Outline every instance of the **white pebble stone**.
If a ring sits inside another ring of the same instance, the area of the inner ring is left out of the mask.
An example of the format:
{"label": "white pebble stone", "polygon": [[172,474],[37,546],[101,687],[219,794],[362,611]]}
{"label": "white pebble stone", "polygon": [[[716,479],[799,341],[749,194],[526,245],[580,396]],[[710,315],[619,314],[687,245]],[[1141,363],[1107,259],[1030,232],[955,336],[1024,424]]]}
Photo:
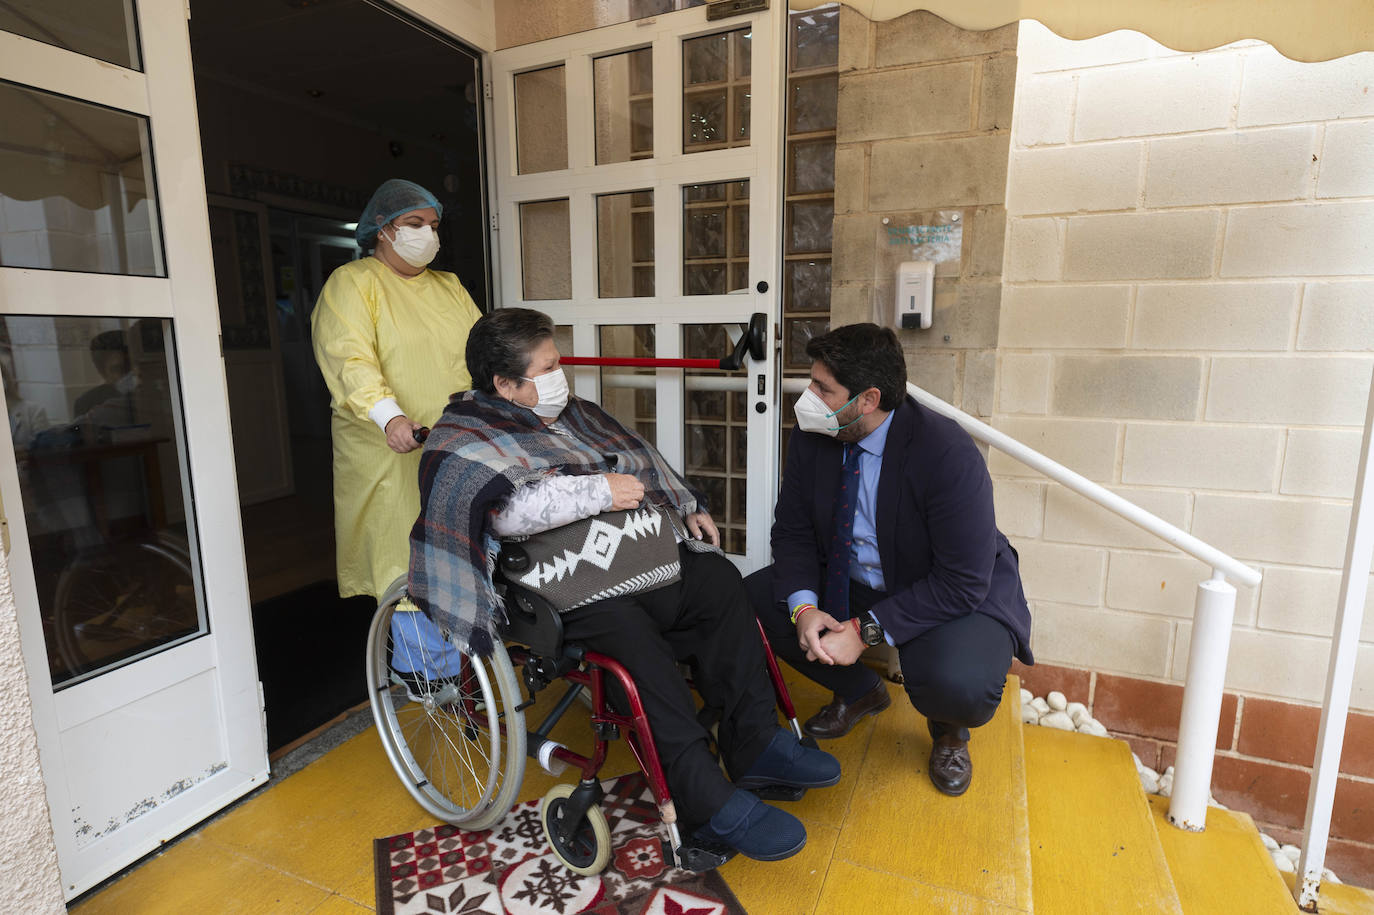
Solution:
{"label": "white pebble stone", "polygon": [[1300,856],[1301,851],[1296,845],[1286,844],[1280,847],[1280,853],[1287,857],[1291,861],[1296,863]]}
{"label": "white pebble stone", "polygon": [[1099,722],[1095,719],[1089,719],[1079,727],[1080,732],[1094,736],[1104,738],[1109,736],[1107,729]]}
{"label": "white pebble stone", "polygon": [[1086,707],[1083,703],[1075,702],[1069,702],[1065,710],[1075,722],[1077,724],[1081,724],[1081,719],[1086,719],[1091,717]]}
{"label": "white pebble stone", "polygon": [[1338,884],[1342,883],[1341,882],[1337,875],[1328,868],[1323,868],[1323,881]]}
{"label": "white pebble stone", "polygon": [[1158,792],[1159,786],[1159,781],[1158,777],[1154,771],[1147,768],[1143,768],[1138,772],[1141,782],[1142,788],[1146,794],[1154,794]]}
{"label": "white pebble stone", "polygon": [[1066,709],[1067,705],[1067,700],[1063,693],[1058,691],[1051,691],[1046,698],[1051,709],[1058,711],[1062,711]]}
{"label": "white pebble stone", "polygon": [[1036,697],[1030,702],[1031,706],[1037,710],[1042,716],[1050,711],[1050,707],[1044,698]]}
{"label": "white pebble stone", "polygon": [[1033,698],[1033,694],[1027,689],[1021,687],[1020,692],[1020,696],[1023,707],[1024,706],[1032,702]]}
{"label": "white pebble stone", "polygon": [[1164,774],[1159,780],[1158,794],[1164,797],[1170,797],[1172,793],[1173,776],[1170,774]]}
{"label": "white pebble stone", "polygon": [[1033,706],[1027,705],[1023,705],[1021,712],[1021,719],[1024,724],[1038,724],[1040,719],[1040,714]]}
{"label": "white pebble stone", "polygon": [[1285,873],[1295,873],[1295,868],[1294,862],[1290,860],[1280,852],[1271,852],[1271,858],[1280,872]]}
{"label": "white pebble stone", "polygon": [[1138,771],[1143,768],[1143,764],[1141,760],[1136,753],[1132,752],[1132,758],[1135,765]]}
{"label": "white pebble stone", "polygon": [[1279,849],[1279,843],[1271,836],[1266,833],[1261,833],[1260,836],[1262,843],[1268,850],[1275,851]]}
{"label": "white pebble stone", "polygon": [[1042,717],[1040,721],[1041,725],[1068,731],[1074,731],[1074,726],[1072,720],[1064,711],[1053,711]]}
{"label": "white pebble stone", "polygon": [[1174,774],[1174,766],[1170,765],[1172,766],[1168,766],[1163,774],[1172,777]]}

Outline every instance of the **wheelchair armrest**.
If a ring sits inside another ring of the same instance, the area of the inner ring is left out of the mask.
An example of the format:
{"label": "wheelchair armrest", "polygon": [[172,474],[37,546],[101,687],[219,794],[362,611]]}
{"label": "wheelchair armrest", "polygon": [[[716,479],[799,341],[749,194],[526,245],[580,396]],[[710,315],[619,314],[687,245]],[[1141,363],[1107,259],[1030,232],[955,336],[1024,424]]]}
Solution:
{"label": "wheelchair armrest", "polygon": [[509,565],[514,572],[518,570],[523,553],[518,546],[508,546],[503,550],[498,562],[498,576],[503,580],[505,593],[504,598],[507,621],[502,628],[502,635],[508,640],[526,645],[533,654],[556,659],[561,658],[563,651],[563,625],[560,613],[548,602],[538,595],[515,584],[504,573]]}

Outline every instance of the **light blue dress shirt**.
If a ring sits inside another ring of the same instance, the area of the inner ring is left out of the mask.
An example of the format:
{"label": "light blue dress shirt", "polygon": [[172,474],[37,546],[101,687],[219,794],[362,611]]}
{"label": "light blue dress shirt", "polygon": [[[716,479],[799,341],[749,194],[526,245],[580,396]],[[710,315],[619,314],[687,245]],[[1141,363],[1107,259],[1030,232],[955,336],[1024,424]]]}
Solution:
{"label": "light blue dress shirt", "polygon": [[[892,418],[891,412],[880,425],[857,443],[848,446],[861,448],[859,463],[860,474],[858,500],[855,509],[850,567],[849,572],[851,580],[856,580],[877,591],[886,591],[876,536],[876,502],[883,455]],[[789,611],[802,603],[820,604],[818,593],[812,590],[803,589],[792,593],[788,600]]]}

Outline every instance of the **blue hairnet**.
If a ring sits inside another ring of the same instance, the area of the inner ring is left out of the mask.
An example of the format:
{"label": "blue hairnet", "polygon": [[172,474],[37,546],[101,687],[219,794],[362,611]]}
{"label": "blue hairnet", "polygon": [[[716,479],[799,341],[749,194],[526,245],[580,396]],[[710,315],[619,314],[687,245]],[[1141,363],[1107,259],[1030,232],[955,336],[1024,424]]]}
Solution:
{"label": "blue hairnet", "polygon": [[373,194],[358,220],[355,232],[357,243],[364,248],[372,247],[380,228],[399,216],[415,210],[432,207],[441,218],[443,207],[429,191],[415,183],[402,179],[393,178],[383,182]]}

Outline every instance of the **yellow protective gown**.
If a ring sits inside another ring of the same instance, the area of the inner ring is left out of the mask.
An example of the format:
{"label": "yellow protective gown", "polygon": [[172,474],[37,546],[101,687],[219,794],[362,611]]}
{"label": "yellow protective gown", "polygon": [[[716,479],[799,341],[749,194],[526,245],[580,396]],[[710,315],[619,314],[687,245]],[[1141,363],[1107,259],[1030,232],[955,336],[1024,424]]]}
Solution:
{"label": "yellow protective gown", "polygon": [[392,396],[408,418],[429,427],[438,419],[451,394],[472,387],[464,356],[468,332],[481,313],[458,279],[451,273],[428,270],[413,278],[402,278],[372,255],[336,269],[325,284],[311,318],[314,353],[331,395],[337,576],[340,596],[364,594],[379,598],[395,578],[408,570],[409,532],[419,513],[418,472],[420,449],[401,455],[389,449],[383,431],[369,418],[369,410],[382,399]]}

